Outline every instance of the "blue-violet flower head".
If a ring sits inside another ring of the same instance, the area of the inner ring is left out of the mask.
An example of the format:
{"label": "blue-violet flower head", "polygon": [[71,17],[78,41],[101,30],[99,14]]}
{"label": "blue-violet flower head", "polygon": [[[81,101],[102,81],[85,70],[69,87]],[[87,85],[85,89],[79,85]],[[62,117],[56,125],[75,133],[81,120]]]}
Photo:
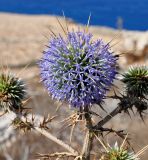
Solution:
{"label": "blue-violet flower head", "polygon": [[52,97],[60,100],[69,102],[71,106],[80,108],[81,107],[89,106],[93,104],[100,104],[105,96],[107,90],[109,89],[113,82],[117,73],[116,69],[117,65],[118,56],[113,55],[110,49],[109,43],[104,43],[101,39],[94,41],[92,40],[93,36],[92,34],[78,31],[67,32],[67,38],[63,38],[61,35],[54,37],[52,37],[49,43],[48,47],[44,52],[43,56],[39,64],[41,72],[41,78]]}

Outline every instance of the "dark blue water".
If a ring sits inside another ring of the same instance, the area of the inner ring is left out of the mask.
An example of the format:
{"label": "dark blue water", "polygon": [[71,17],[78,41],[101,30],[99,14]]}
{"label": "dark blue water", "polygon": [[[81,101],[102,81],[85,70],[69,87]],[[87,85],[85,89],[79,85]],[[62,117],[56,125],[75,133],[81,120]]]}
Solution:
{"label": "dark blue water", "polygon": [[117,27],[117,20],[120,16],[123,20],[123,26],[125,29],[134,30],[148,30],[148,0],[0,0],[0,12],[9,12],[13,13],[30,14],[45,14],[62,15],[62,10],[63,10],[66,16],[71,18],[77,22],[85,24],[87,23],[87,19],[91,11],[91,25],[100,25],[107,26],[115,28]]}

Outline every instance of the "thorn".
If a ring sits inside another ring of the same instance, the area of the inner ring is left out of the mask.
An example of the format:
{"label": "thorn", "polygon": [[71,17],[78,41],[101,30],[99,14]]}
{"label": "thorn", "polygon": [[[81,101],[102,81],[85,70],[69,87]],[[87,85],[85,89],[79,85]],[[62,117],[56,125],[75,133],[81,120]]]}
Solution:
{"label": "thorn", "polygon": [[87,34],[88,30],[90,22],[91,16],[91,11],[88,18],[88,21],[86,27],[86,32]]}
{"label": "thorn", "polygon": [[106,113],[108,113],[103,107],[101,104],[98,104],[102,110]]}
{"label": "thorn", "polygon": [[58,18],[57,16],[56,18],[59,24],[66,36],[67,36],[67,34],[62,25],[59,19]]}

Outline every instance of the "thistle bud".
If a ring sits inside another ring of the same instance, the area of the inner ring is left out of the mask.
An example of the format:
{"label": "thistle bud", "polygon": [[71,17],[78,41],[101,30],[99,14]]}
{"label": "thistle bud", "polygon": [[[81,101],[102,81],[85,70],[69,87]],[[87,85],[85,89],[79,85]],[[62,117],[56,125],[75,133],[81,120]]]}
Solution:
{"label": "thistle bud", "polygon": [[24,82],[18,78],[17,78],[10,74],[6,74],[2,73],[0,75],[0,109],[4,110],[5,111],[16,111],[21,109],[22,107],[22,102],[24,99],[26,94]]}
{"label": "thistle bud", "polygon": [[139,97],[142,98],[148,95],[148,68],[145,66],[142,66],[138,67],[132,67],[126,72],[128,73],[123,74],[123,79],[121,80],[125,83],[126,87],[126,91],[129,96]]}
{"label": "thistle bud", "polygon": [[112,148],[111,146],[107,153],[103,154],[100,160],[139,160],[139,158],[137,158],[137,157],[133,152],[129,152],[128,150],[121,147],[120,148],[116,142],[115,144]]}

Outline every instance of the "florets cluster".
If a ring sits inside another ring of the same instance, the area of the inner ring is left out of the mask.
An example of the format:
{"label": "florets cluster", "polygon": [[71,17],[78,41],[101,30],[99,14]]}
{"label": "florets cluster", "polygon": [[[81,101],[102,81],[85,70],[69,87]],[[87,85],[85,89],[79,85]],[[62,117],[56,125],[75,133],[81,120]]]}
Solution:
{"label": "florets cluster", "polygon": [[65,100],[69,102],[73,107],[89,106],[93,104],[100,104],[105,96],[106,91],[110,88],[117,73],[116,69],[118,57],[112,54],[110,50],[110,46],[99,39],[100,40],[93,41],[92,38],[93,38],[92,34],[87,33],[78,31],[79,32],[68,32],[66,40],[61,35],[51,38],[48,47],[44,53],[43,57],[40,62],[41,76],[42,80],[52,97],[61,100]]}

